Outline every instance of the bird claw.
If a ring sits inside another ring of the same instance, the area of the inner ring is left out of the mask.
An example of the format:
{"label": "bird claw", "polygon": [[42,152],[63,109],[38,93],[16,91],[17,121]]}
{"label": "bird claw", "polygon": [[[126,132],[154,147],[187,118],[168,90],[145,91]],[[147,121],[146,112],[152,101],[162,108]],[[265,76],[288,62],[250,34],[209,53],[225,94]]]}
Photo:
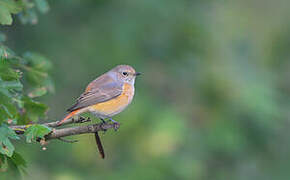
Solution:
{"label": "bird claw", "polygon": [[[120,123],[116,121],[111,118],[109,118],[109,121],[105,121],[104,119],[100,118],[101,122],[102,120],[102,125],[107,125],[110,120],[113,124],[113,127],[116,132],[119,128],[120,126]],[[108,129],[103,129],[104,134],[107,130]]]}
{"label": "bird claw", "polygon": [[119,129],[120,125],[120,123],[116,121],[111,118],[110,117],[110,121],[113,122],[115,132],[116,131]]}
{"label": "bird claw", "polygon": [[73,121],[75,123],[81,123],[90,122],[91,121],[90,117],[85,118],[85,117],[80,116],[79,118],[75,120],[74,118]]}
{"label": "bird claw", "polygon": [[120,125],[120,123],[116,122],[113,123],[114,127],[114,130],[117,131],[119,129]]}

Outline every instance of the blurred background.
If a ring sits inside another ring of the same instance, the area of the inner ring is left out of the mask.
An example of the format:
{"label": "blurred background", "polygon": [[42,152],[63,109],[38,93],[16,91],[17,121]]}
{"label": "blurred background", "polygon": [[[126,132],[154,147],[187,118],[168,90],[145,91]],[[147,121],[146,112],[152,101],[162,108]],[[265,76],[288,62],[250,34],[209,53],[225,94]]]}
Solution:
{"label": "blurred background", "polygon": [[23,141],[16,144],[20,153],[26,156],[28,163],[27,175],[23,179],[62,180],[125,179],[212,179],[216,180],[233,179],[237,180],[252,179],[290,179],[290,114],[289,110],[290,104],[290,20],[290,1],[258,1],[245,0],[235,1],[187,0],[126,0],[118,1],[104,0],[76,1],[61,0],[49,2],[51,9],[48,14],[39,16],[38,25],[23,25],[17,20],[5,32],[8,38],[6,44],[20,54],[26,51],[33,50],[41,53],[53,61],[54,67],[52,72],[55,83],[55,93],[40,99],[50,106],[49,116],[43,122],[59,120],[65,115],[65,110],[72,105],[90,81],[119,64],[128,64],[144,74],[136,80],[136,95],[131,105],[114,119],[122,124],[118,132],[110,131],[101,134],[106,154],[106,160],[100,158],[92,135],[75,136],[69,139],[79,139],[78,143],[70,144],[55,140],[48,143],[46,151],[42,151],[39,144],[27,144]]}

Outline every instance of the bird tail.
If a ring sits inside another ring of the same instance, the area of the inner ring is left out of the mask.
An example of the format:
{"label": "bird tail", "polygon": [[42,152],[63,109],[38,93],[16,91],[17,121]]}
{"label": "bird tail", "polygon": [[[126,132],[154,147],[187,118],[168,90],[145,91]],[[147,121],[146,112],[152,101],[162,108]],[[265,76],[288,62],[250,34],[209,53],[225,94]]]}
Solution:
{"label": "bird tail", "polygon": [[62,124],[68,119],[72,117],[78,113],[79,111],[80,110],[76,110],[69,113],[69,114],[65,116],[65,118],[58,122],[57,125],[60,126]]}

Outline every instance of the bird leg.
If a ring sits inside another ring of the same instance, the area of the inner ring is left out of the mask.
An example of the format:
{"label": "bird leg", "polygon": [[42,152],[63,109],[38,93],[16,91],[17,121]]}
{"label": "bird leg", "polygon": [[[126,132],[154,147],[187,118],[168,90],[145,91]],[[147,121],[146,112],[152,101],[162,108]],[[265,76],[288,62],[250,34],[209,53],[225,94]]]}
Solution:
{"label": "bird leg", "polygon": [[74,119],[73,117],[73,122],[76,123],[81,123],[90,122],[91,121],[90,117],[85,118],[85,117],[80,116],[78,119]]}
{"label": "bird leg", "polygon": [[102,118],[99,119],[101,120],[103,124],[104,124],[108,123]]}
{"label": "bird leg", "polygon": [[120,123],[116,121],[111,118],[108,119],[112,122],[113,122],[114,126],[114,130],[117,131],[119,129],[120,125]]}
{"label": "bird leg", "polygon": [[[99,119],[102,121],[102,124],[107,124],[107,122],[102,118]],[[106,134],[104,133],[108,130],[106,129],[103,130],[104,134]]]}

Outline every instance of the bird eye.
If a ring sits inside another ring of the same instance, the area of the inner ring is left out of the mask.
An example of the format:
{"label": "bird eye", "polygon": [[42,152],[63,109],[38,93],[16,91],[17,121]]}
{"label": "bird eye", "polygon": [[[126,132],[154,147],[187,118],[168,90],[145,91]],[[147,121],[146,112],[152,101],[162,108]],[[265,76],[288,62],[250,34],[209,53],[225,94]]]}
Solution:
{"label": "bird eye", "polygon": [[121,73],[125,76],[127,76],[129,74],[126,72]]}

